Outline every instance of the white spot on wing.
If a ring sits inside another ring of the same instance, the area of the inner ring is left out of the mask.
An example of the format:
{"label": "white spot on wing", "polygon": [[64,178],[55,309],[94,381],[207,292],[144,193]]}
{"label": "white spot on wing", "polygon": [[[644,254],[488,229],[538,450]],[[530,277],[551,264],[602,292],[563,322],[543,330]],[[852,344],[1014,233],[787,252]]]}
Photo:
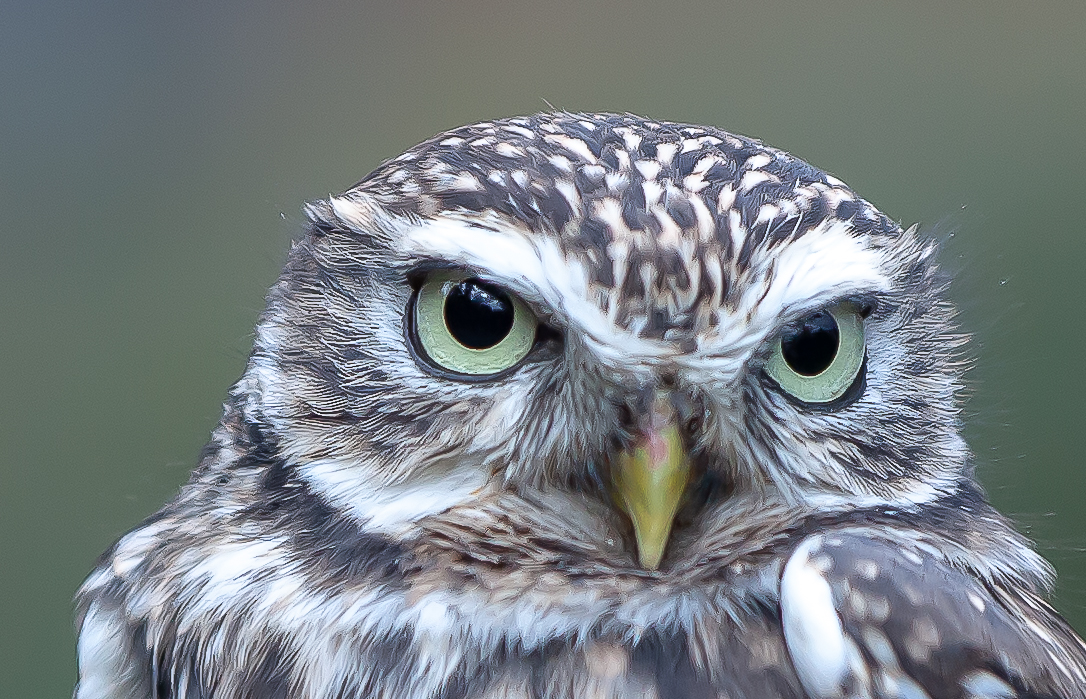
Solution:
{"label": "white spot on wing", "polygon": [[258,539],[235,539],[216,545],[185,571],[183,578],[186,587],[203,589],[204,593],[199,599],[198,605],[202,609],[213,607],[229,607],[233,600],[244,594],[255,577],[268,570],[278,570],[284,563],[283,547],[285,540],[281,537],[269,537]]}
{"label": "white spot on wing", "polygon": [[549,162],[557,168],[566,172],[572,172],[572,164],[569,158],[559,154],[555,154],[548,157]]}
{"label": "white spot on wing", "polygon": [[755,225],[767,223],[780,214],[782,208],[778,205],[773,203],[768,203],[762,205],[759,209],[755,222]]}
{"label": "white spot on wing", "polygon": [[622,135],[626,149],[630,151],[637,151],[640,146],[642,140],[642,136],[631,129],[626,127],[616,128],[615,132]]}
{"label": "white spot on wing", "polygon": [[642,188],[644,192],[645,200],[645,207],[647,211],[659,203],[664,193],[664,189],[658,182],[647,180],[642,183]]}
{"label": "white spot on wing", "polygon": [[961,683],[961,687],[967,694],[968,699],[1011,699],[1016,696],[1015,690],[1003,680],[984,670],[977,670],[965,677]]}
{"label": "white spot on wing", "polygon": [[467,192],[474,191],[483,191],[483,186],[474,175],[468,172],[461,172],[445,178],[442,184],[450,190]]}
{"label": "white spot on wing", "polygon": [[834,605],[831,588],[825,578],[811,563],[811,557],[822,545],[822,537],[814,537],[807,540],[793,553],[785,567],[781,582],[781,603],[783,630],[787,647],[798,676],[807,692],[816,697],[838,696],[849,672],[847,644],[841,622]]}
{"label": "white spot on wing", "polygon": [[524,127],[508,124],[503,127],[506,132],[515,134],[528,139],[532,139],[536,138],[538,134],[532,130]]}

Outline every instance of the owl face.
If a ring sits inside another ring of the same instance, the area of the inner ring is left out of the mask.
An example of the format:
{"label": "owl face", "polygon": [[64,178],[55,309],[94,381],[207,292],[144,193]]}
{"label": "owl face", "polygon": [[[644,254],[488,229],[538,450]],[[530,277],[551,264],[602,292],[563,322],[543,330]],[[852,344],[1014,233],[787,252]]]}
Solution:
{"label": "owl face", "polygon": [[890,221],[839,181],[780,151],[723,132],[610,116],[546,115],[475,125],[445,134],[390,161],[345,194],[308,207],[312,230],[294,249],[257,332],[256,350],[241,387],[305,485],[368,530],[399,540],[419,538],[457,517],[461,540],[491,536],[464,523],[485,509],[520,517],[525,502],[544,502],[559,531],[583,531],[584,558],[621,568],[650,569],[679,565],[724,522],[753,507],[812,513],[882,507],[913,511],[955,490],[965,475],[968,452],[958,434],[959,336],[932,259],[934,246]]}

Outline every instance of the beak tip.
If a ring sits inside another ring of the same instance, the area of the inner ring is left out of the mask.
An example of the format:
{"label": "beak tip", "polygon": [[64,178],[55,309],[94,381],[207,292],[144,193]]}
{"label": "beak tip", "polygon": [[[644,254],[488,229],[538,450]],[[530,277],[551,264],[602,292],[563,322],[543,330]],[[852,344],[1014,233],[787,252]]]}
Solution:
{"label": "beak tip", "polygon": [[663,551],[658,552],[641,552],[639,559],[642,567],[647,570],[653,571],[658,570],[662,557]]}
{"label": "beak tip", "polygon": [[670,531],[670,521],[663,531],[646,531],[637,527],[636,534],[639,564],[646,570],[658,570],[665,553]]}

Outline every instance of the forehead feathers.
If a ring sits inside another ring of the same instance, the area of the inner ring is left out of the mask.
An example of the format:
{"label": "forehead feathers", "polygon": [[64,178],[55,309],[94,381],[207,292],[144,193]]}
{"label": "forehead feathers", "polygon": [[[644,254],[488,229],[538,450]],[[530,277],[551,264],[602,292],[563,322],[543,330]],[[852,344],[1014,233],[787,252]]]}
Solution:
{"label": "forehead feathers", "polygon": [[385,211],[421,221],[451,217],[480,226],[530,234],[534,249],[549,246],[560,254],[562,264],[584,270],[578,291],[600,308],[610,323],[646,338],[683,341],[717,325],[721,309],[750,318],[760,304],[773,318],[792,303],[802,303],[821,293],[839,293],[879,287],[888,269],[878,250],[903,243],[901,228],[838,180],[786,153],[713,128],[649,121],[622,115],[547,114],[468,125],[433,138],[383,165],[344,196],[371,198]]}

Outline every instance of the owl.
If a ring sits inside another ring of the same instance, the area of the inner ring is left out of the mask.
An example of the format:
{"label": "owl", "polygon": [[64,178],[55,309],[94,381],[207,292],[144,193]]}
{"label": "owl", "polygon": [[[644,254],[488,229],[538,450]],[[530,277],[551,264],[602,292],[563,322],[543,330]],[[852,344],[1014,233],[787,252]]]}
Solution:
{"label": "owl", "polygon": [[470,125],[440,135],[385,163],[345,193],[307,206],[308,226],[267,298],[250,357],[191,479],[177,497],[108,549],[78,594],[78,699],[580,699],[584,698],[745,699],[1086,697],[1086,645],[1046,602],[1052,569],[985,499],[960,430],[965,349],[931,240],[885,216],[837,179],[784,152],[718,129],[609,114],[550,113]]}

